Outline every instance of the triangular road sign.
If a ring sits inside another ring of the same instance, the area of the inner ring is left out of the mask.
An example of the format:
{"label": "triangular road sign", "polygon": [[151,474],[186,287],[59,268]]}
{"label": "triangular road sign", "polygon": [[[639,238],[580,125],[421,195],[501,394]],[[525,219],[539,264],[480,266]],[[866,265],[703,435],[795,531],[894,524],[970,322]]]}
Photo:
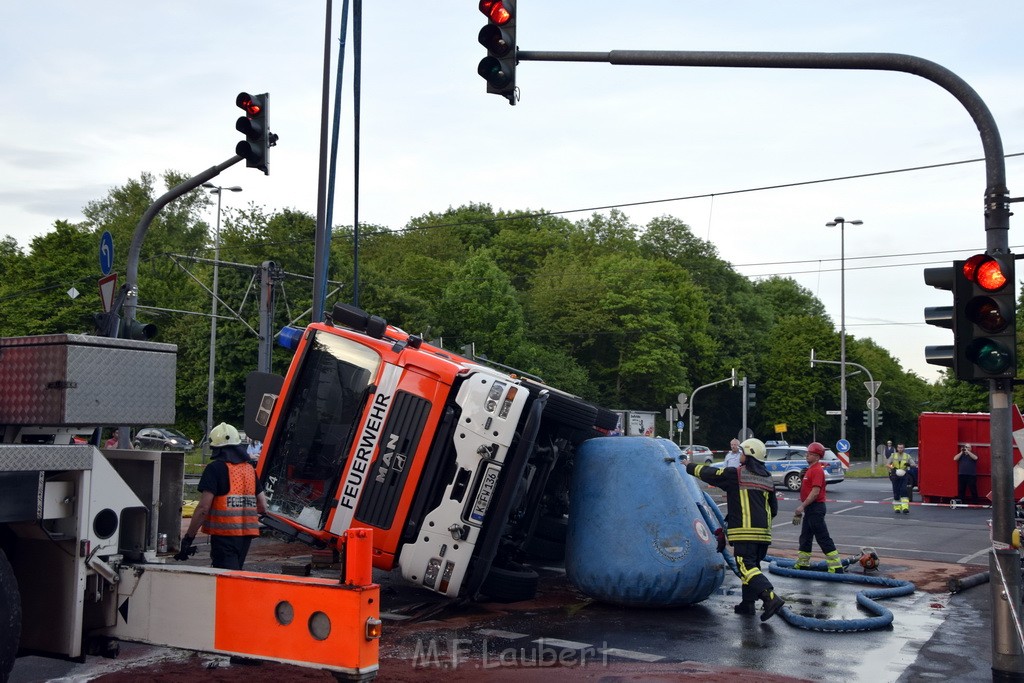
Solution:
{"label": "triangular road sign", "polygon": [[116,272],[102,277],[98,281],[103,311],[106,313],[110,313],[113,302],[116,289],[117,276]]}

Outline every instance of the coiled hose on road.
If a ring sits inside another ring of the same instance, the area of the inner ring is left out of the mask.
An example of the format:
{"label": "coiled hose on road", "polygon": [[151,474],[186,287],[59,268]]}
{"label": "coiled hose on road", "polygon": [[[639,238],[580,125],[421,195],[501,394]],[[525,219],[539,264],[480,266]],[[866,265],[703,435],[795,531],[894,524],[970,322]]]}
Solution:
{"label": "coiled hose on road", "polygon": [[[827,566],[825,562],[814,563],[810,570],[793,569],[796,560],[766,556],[771,573],[789,577],[838,582],[877,585],[883,588],[861,591],[856,594],[857,604],[874,616],[853,619],[822,619],[798,614],[785,605],[778,613],[791,626],[803,629],[825,632],[858,632],[881,629],[891,625],[894,618],[891,611],[874,601],[913,594],[916,588],[912,582],[889,578],[845,573],[839,574],[826,572]],[[712,498],[705,492],[705,500],[721,527],[725,529],[725,520]],[[729,567],[738,577],[740,571],[728,547],[721,552]],[[843,559],[844,568],[857,559]],[[716,527],[708,520],[710,527]]]}

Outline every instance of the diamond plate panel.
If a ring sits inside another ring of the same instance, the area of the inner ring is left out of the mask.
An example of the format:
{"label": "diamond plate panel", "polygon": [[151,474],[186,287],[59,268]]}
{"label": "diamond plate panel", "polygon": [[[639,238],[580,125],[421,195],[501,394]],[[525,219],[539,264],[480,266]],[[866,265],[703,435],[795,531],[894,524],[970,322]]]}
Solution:
{"label": "diamond plate panel", "polygon": [[174,423],[176,349],[175,345],[79,335],[47,335],[43,336],[0,339],[0,421],[9,425],[37,425],[60,426],[107,425],[141,426]]}
{"label": "diamond plate panel", "polygon": [[7,444],[0,446],[0,471],[72,470],[91,470],[95,447],[80,445],[71,446],[43,445],[21,445]]}

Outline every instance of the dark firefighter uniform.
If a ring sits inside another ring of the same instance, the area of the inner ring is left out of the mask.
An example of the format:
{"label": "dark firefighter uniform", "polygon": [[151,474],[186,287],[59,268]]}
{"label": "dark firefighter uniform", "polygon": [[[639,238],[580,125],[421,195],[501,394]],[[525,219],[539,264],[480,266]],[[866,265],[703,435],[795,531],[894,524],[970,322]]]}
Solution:
{"label": "dark firefighter uniform", "polygon": [[778,510],[773,480],[760,460],[748,455],[741,466],[724,468],[692,463],[687,465],[687,472],[707,483],[725,491],[727,498],[726,537],[733,548],[743,586],[741,603],[734,608],[737,613],[754,615],[757,598],[764,600],[765,610],[764,621],[780,608],[783,601],[775,596],[773,586],[760,569],[760,563],[766,555],[772,539],[772,521]]}

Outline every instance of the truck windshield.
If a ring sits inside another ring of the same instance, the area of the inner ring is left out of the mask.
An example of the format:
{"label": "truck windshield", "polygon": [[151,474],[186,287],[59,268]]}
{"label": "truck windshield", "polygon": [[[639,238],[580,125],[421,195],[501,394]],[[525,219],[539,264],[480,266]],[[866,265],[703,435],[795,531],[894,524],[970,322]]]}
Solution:
{"label": "truck windshield", "polygon": [[306,528],[321,529],[324,510],[340,476],[371,384],[377,376],[382,359],[374,350],[343,337],[318,331],[306,347],[300,370],[287,388],[285,409],[278,419],[277,428],[264,459],[263,479],[270,512],[289,517]]}

